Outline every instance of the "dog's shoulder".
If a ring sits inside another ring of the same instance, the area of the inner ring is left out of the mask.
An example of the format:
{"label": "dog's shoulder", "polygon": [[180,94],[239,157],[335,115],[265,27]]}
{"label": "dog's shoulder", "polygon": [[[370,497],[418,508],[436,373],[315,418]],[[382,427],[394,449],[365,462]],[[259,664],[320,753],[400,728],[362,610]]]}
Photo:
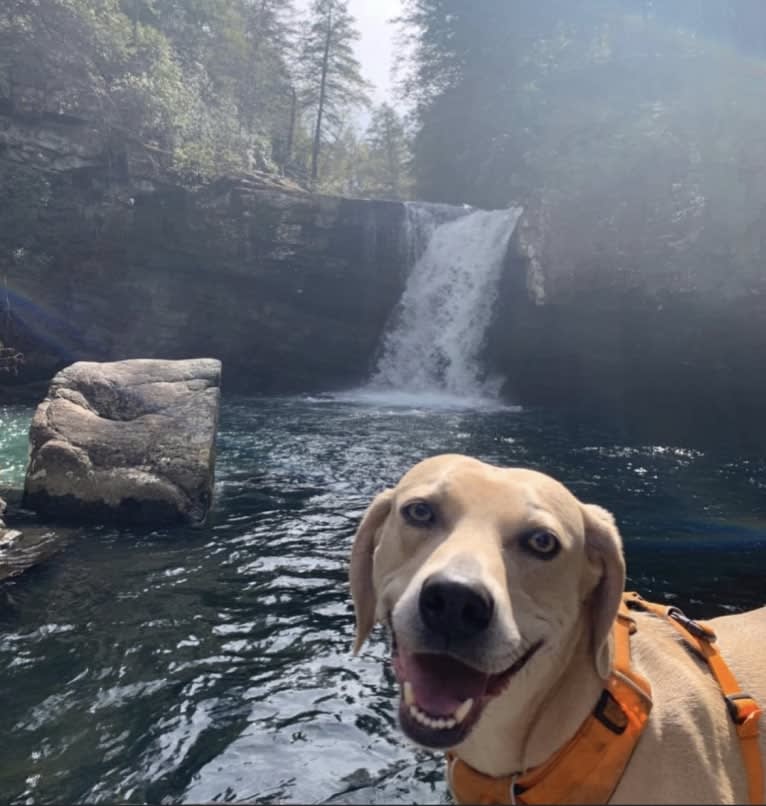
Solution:
{"label": "dog's shoulder", "polygon": [[[617,791],[613,802],[644,802],[652,781],[662,780],[665,802],[697,802],[701,803],[744,802],[747,796],[746,781],[742,772],[739,742],[722,700],[721,692],[703,657],[686,643],[680,634],[667,619],[647,613],[636,613],[637,630],[631,639],[631,654],[635,668],[648,679],[652,687],[653,706],[647,730]],[[766,647],[762,646],[766,631],[766,607],[756,611],[718,618],[705,622],[717,632],[716,646],[743,689],[762,702],[766,700]]]}
{"label": "dog's shoulder", "polygon": [[716,633],[719,651],[739,682],[742,689],[749,693],[760,703],[762,708],[766,706],[766,606],[751,611],[718,617],[708,622]]}

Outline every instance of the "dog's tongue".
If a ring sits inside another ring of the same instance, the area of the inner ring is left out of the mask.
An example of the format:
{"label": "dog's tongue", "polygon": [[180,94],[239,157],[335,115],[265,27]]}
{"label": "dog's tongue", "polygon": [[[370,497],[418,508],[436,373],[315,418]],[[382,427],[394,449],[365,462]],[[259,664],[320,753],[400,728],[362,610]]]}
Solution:
{"label": "dog's tongue", "polygon": [[469,698],[479,699],[485,692],[488,681],[488,676],[446,655],[410,653],[400,649],[398,659],[398,671],[402,681],[406,680],[412,685],[416,703],[421,710],[433,716],[449,717]]}

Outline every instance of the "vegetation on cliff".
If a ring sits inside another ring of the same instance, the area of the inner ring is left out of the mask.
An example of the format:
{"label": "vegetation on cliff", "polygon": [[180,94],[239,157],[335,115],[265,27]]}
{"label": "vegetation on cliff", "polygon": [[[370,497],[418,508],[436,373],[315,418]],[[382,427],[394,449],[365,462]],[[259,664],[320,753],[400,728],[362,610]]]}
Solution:
{"label": "vegetation on cliff", "polygon": [[766,5],[760,0],[675,0],[665,3],[651,0],[538,0],[531,2],[484,0],[478,5],[458,0],[404,0],[402,31],[412,59],[402,81],[403,94],[413,103],[414,165],[417,198],[497,207],[538,194],[544,174],[552,193],[590,173],[594,182],[620,164],[644,163],[645,152],[674,146],[699,153],[698,166],[720,164],[733,158],[741,134],[755,121],[761,131],[766,127],[757,95],[763,82],[763,67],[750,57],[766,56]]}
{"label": "vegetation on cliff", "polygon": [[[385,172],[387,164],[348,121],[354,120],[354,109],[366,103],[366,84],[351,50],[357,34],[345,0],[316,0],[299,21],[291,0],[7,0],[0,8],[0,113],[18,117],[86,121],[99,129],[106,143],[136,143],[159,168],[187,175],[211,176],[257,170],[286,174],[319,190],[346,190],[365,196],[370,189],[401,193],[401,164],[392,180]],[[394,114],[397,134],[402,123],[390,107],[385,115]],[[370,139],[377,145],[381,137],[373,132]]]}

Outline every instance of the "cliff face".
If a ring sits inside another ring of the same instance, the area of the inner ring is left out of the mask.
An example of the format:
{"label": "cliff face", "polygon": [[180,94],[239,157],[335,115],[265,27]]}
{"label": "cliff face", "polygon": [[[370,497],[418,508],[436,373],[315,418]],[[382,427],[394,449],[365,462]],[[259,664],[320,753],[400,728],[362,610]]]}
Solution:
{"label": "cliff face", "polygon": [[[225,179],[191,188],[169,183],[145,152],[105,141],[84,122],[0,118],[0,167],[5,179],[0,197],[0,268],[7,282],[10,317],[3,310],[1,339],[24,352],[28,361],[18,379],[47,381],[58,369],[74,361],[207,356],[223,360],[223,392],[278,393],[328,390],[358,383],[366,378],[387,320],[404,287],[407,258],[403,204],[314,196],[273,178]],[[655,207],[646,207],[639,240],[631,220],[607,215],[603,205],[622,196],[631,210],[640,206],[623,187],[619,171],[609,188],[605,171],[591,207],[582,201],[587,186],[570,180],[554,197],[530,200],[509,254],[485,349],[489,369],[506,377],[505,396],[522,404],[550,406],[624,425],[626,436],[655,443],[694,444],[717,442],[749,451],[766,448],[761,402],[766,398],[766,283],[759,227],[725,233],[716,211],[748,178],[735,172],[702,188],[703,203],[687,216],[674,217],[673,196],[654,194]],[[0,395],[7,396],[9,375],[3,374]],[[748,204],[754,216],[765,208]]]}
{"label": "cliff face", "polygon": [[766,446],[762,409],[766,386],[766,168],[759,143],[766,135],[766,115],[758,94],[766,73],[763,62],[688,33],[627,17],[618,24],[588,34],[581,43],[565,43],[537,85],[519,86],[508,108],[518,110],[517,126],[509,128],[508,156],[491,158],[484,203],[519,199],[526,211],[517,244],[517,258],[504,277],[496,326],[490,337],[489,359],[508,379],[507,392],[523,402],[558,405],[576,413],[609,417],[637,438],[670,442],[717,442],[753,451]]}
{"label": "cliff face", "polygon": [[502,279],[495,319],[488,335],[487,359],[491,367],[507,378],[503,394],[523,404],[558,408],[570,413],[574,421],[584,418],[599,419],[622,428],[625,437],[650,444],[713,445],[745,453],[758,453],[766,449],[763,402],[766,398],[766,291],[763,277],[745,277],[735,270],[715,287],[653,282],[651,272],[618,274],[583,270],[557,288],[555,268],[529,258],[522,231]]}
{"label": "cliff face", "polygon": [[353,383],[364,377],[389,313],[401,293],[404,280],[403,206],[398,203],[350,200],[312,195],[266,177],[219,181],[192,189],[174,186],[153,175],[110,164],[110,153],[86,128],[71,124],[59,139],[50,128],[5,122],[6,165],[22,165],[44,179],[44,202],[30,201],[27,217],[33,231],[23,228],[24,248],[17,247],[7,232],[3,252],[13,256],[7,263],[12,325],[8,340],[27,354],[26,378],[48,376],[52,370],[75,360],[108,360],[140,357],[175,358],[210,356],[223,360],[225,391],[272,392],[325,389]]}

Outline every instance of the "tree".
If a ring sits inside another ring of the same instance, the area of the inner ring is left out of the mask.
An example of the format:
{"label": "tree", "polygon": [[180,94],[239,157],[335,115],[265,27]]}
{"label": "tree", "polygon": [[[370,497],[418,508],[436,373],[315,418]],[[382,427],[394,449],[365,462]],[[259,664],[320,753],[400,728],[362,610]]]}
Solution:
{"label": "tree", "polygon": [[409,194],[410,179],[408,171],[410,160],[410,153],[408,139],[402,120],[390,104],[383,103],[373,111],[372,117],[366,133],[367,161],[365,166],[364,189],[367,195],[380,198],[395,199],[406,198]]}
{"label": "tree", "polygon": [[242,0],[242,15],[244,23],[245,50],[244,73],[238,87],[238,103],[242,122],[248,130],[253,130],[257,117],[270,122],[278,116],[283,124],[291,101],[291,78],[286,55],[291,50],[293,33],[291,4],[285,0]]}
{"label": "tree", "polygon": [[332,141],[326,143],[321,181],[318,187],[322,192],[354,197],[358,197],[365,194],[365,169],[368,164],[368,156],[367,147],[353,126],[349,125],[342,129]]}
{"label": "tree", "polygon": [[304,102],[307,109],[313,111],[314,117],[311,163],[311,179],[314,184],[319,177],[319,160],[321,144],[342,128],[344,114],[354,107],[368,104],[367,91],[368,85],[361,75],[359,63],[353,52],[353,44],[359,37],[353,18],[347,9],[347,0],[313,0],[310,13],[311,18],[303,37],[301,62],[304,84]]}
{"label": "tree", "polygon": [[404,0],[404,12],[399,21],[403,28],[403,44],[409,47],[411,65],[399,87],[414,106],[413,170],[418,196],[427,200],[490,205],[508,203],[497,196],[509,193],[498,166],[510,174],[524,163],[524,155],[540,137],[526,118],[561,49],[567,50],[579,31],[588,30],[595,37],[615,0],[590,0],[581,4],[565,0],[537,0],[533,3],[485,0],[478,4],[455,0]]}
{"label": "tree", "polygon": [[283,164],[290,131],[293,80],[289,60],[293,45],[290,21],[291,0],[34,0],[7,0],[0,4],[0,104],[20,114],[66,115],[93,122],[110,142],[125,140],[145,146],[154,161],[189,173],[206,175],[254,168],[275,169],[275,159]]}
{"label": "tree", "polygon": [[[674,0],[670,2],[656,0],[538,0],[518,3],[510,0],[404,0],[400,22],[405,70],[399,89],[413,106],[413,167],[418,197],[429,200],[499,206],[534,190],[534,179],[525,172],[531,156],[540,152],[551,133],[574,125],[574,115],[556,117],[572,97],[590,85],[603,88],[604,112],[631,115],[620,103],[627,95],[611,95],[618,79],[633,87],[625,77],[599,68],[605,59],[620,63],[620,55],[641,61],[643,71],[658,73],[657,47],[663,35],[699,34],[698,39],[732,43],[738,51],[766,56],[766,4],[761,0]],[[562,140],[563,149],[574,147],[578,139]],[[643,75],[635,64],[630,70],[635,77]],[[598,107],[598,91],[592,103]],[[632,38],[623,35],[630,27]],[[658,78],[657,90],[665,83]]]}

